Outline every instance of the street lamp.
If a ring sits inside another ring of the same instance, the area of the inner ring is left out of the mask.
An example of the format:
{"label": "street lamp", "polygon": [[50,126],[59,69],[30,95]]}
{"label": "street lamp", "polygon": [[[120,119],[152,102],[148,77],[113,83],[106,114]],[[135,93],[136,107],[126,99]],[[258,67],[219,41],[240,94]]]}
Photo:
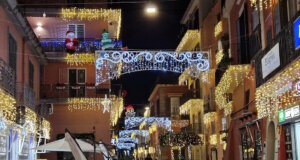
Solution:
{"label": "street lamp", "polygon": [[157,7],[154,5],[150,3],[148,3],[145,9],[145,13],[148,15],[156,15],[157,13]]}

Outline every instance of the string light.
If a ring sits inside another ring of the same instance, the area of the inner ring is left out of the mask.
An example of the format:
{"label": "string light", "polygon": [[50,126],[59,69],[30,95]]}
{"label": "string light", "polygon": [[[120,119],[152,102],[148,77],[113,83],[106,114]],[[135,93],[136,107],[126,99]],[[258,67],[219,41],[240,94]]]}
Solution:
{"label": "string light", "polygon": [[212,134],[211,136],[210,134],[210,142],[209,140],[210,144],[211,145],[216,145],[217,143],[217,135],[216,134]]}
{"label": "string light", "polygon": [[50,126],[50,122],[43,118],[42,125],[43,136],[47,139],[50,139],[50,133],[51,127]]}
{"label": "string light", "polygon": [[[185,34],[179,44],[177,48],[176,47],[176,52],[180,52],[194,49],[194,46],[191,46],[191,43],[197,44],[200,40],[200,34],[199,30],[187,30]],[[188,44],[189,46],[189,47],[187,46]]]}
{"label": "string light", "polygon": [[[267,9],[272,7],[273,3],[272,5],[272,0],[249,0],[252,7],[256,8],[254,9],[258,9],[258,8],[262,11],[263,9],[267,10]],[[260,6],[257,6],[257,2],[258,4]]]}
{"label": "string light", "polygon": [[203,100],[199,99],[191,99],[189,100],[182,105],[181,105],[179,109],[180,109],[180,115],[187,115],[189,114],[191,109],[201,109],[202,106],[203,108]]}
{"label": "string light", "polygon": [[149,126],[154,123],[159,127],[166,128],[164,129],[170,130],[171,128],[171,120],[167,117],[129,117],[125,119],[125,129],[129,129],[134,128],[138,126],[139,126],[140,129],[144,128],[144,126]]}
{"label": "string light", "polygon": [[223,30],[223,26],[222,21],[219,21],[215,27],[214,32],[214,36],[217,37]]}
{"label": "string light", "polygon": [[0,109],[5,119],[5,120],[13,122],[15,122],[16,118],[16,109],[15,107],[16,101],[11,95],[7,93],[1,88],[0,89]]}
{"label": "string light", "polygon": [[207,112],[209,113],[205,113],[203,117],[203,121],[205,125],[207,125],[214,121],[217,115],[217,113],[215,112]]}
{"label": "string light", "polygon": [[103,102],[107,103],[106,102],[107,100],[111,101],[111,104],[114,105],[120,106],[119,98],[112,96],[110,97],[112,98],[107,99],[109,98],[104,99],[106,98],[68,98],[67,101],[68,106],[68,110],[72,112],[73,111],[79,110],[82,111],[90,110],[91,111],[98,111],[101,109],[101,105],[103,108],[103,112],[105,111],[109,111],[109,106],[111,106],[112,105],[106,106],[104,106]]}
{"label": "string light", "polygon": [[114,102],[113,100],[113,104],[111,106],[110,117],[111,125],[114,126],[117,124],[119,118],[121,117],[123,109],[123,98],[117,98],[117,100],[116,98]]}
{"label": "string light", "polygon": [[117,143],[124,143],[129,142],[133,143],[138,144],[138,139],[136,138],[118,138]]}
{"label": "string light", "polygon": [[148,137],[149,135],[149,134],[148,130],[121,130],[119,133],[119,137],[124,138],[132,136],[132,134],[136,135],[145,136],[143,137]]}
{"label": "string light", "polygon": [[191,77],[198,78],[200,73],[207,70],[209,67],[209,61],[207,57],[208,52],[201,52],[197,51],[191,52],[182,52],[180,53],[164,51],[96,51],[96,84],[102,83],[112,79],[118,78],[122,74],[140,71],[151,70],[172,71],[170,72],[180,73],[184,72],[189,67],[189,73]]}
{"label": "string light", "polygon": [[34,133],[37,133],[37,125],[36,127],[37,121],[37,114],[28,107],[26,107],[25,110],[25,122],[28,122],[32,124],[28,125],[27,126],[27,130],[28,130]]}
{"label": "string light", "polygon": [[67,54],[67,57],[66,55],[65,59],[67,62],[67,64],[72,65],[79,66],[77,65],[93,64],[95,63],[95,58],[94,54],[88,53],[83,53],[81,54]]}
{"label": "string light", "polygon": [[298,59],[281,72],[276,75],[270,80],[258,88],[256,90],[255,101],[256,99],[256,106],[258,113],[258,118],[268,117],[273,118],[274,118],[279,109],[295,105],[300,99],[300,97],[295,96],[295,92],[297,92],[293,87],[293,83],[297,81],[299,81],[300,73],[300,59]]}
{"label": "string light", "polygon": [[116,38],[118,39],[120,34],[121,22],[121,9],[86,9],[78,8],[74,7],[76,8],[62,8],[61,13],[61,18],[65,20],[77,19],[80,20],[90,20],[88,21],[97,20],[102,20],[110,22],[115,22],[117,25]]}
{"label": "string light", "polygon": [[135,143],[118,143],[117,145],[117,149],[120,150],[124,149],[128,150],[132,150],[130,149],[135,148]]}
{"label": "string light", "polygon": [[216,55],[216,65],[218,65],[221,61],[224,55],[223,50],[224,49],[222,49],[218,51]]}
{"label": "string light", "polygon": [[189,124],[189,120],[171,120],[172,124],[171,125],[172,128],[183,128],[188,126]]}
{"label": "string light", "polygon": [[232,93],[235,88],[241,84],[250,71],[250,65],[231,65],[226,71],[223,75],[219,83],[216,88],[215,93],[216,98],[215,99],[217,105],[219,109],[223,109],[225,110],[224,114],[226,115],[228,115],[231,113],[232,109],[232,103],[233,102],[229,101],[228,102],[227,93]]}

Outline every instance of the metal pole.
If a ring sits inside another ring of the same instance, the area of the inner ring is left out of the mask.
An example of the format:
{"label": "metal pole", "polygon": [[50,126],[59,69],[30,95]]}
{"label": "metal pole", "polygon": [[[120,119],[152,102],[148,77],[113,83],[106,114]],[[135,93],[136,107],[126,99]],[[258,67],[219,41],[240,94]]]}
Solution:
{"label": "metal pole", "polygon": [[95,126],[93,126],[93,136],[94,134],[93,138],[94,150],[94,160],[96,160],[96,148],[95,135]]}

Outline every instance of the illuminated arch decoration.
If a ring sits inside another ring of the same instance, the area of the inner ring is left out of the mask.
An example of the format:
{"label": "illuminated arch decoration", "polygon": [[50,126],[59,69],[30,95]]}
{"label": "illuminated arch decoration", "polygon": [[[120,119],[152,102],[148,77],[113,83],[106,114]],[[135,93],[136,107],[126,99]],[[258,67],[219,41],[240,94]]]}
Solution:
{"label": "illuminated arch decoration", "polygon": [[178,53],[173,51],[96,51],[96,63],[95,61],[96,69],[96,84],[100,84],[109,80],[117,78],[123,74],[134,72],[150,70],[170,71],[171,72],[181,73],[188,69],[189,71],[187,74],[195,78],[199,78],[200,73],[209,69],[209,56],[208,52],[193,51],[183,52]]}

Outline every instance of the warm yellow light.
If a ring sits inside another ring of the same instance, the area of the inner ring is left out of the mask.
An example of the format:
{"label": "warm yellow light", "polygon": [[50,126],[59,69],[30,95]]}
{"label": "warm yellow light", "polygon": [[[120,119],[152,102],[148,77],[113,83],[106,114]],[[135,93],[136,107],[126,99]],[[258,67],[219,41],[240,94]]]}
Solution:
{"label": "warm yellow light", "polygon": [[154,6],[150,6],[146,8],[146,12],[149,14],[155,14],[157,12],[157,8]]}
{"label": "warm yellow light", "polygon": [[[182,52],[180,51],[190,50],[194,49],[195,45],[198,45],[196,44],[200,42],[200,34],[199,30],[187,30],[187,31],[181,40],[177,48],[176,47],[176,52]],[[194,45],[190,45],[193,43]]]}
{"label": "warm yellow light", "polygon": [[16,107],[15,109],[16,100],[9,94],[2,89],[0,87],[0,109],[3,114],[4,117],[6,121],[15,122],[16,118]]}
{"label": "warm yellow light", "polygon": [[216,145],[217,143],[217,135],[216,134],[212,134],[211,136],[210,134],[210,141],[209,141],[211,145]]}
{"label": "warm yellow light", "polygon": [[95,62],[95,55],[91,53],[82,53],[78,54],[67,54],[67,57],[66,55],[65,59],[67,62],[67,64],[78,66],[79,65],[90,64],[94,64]]}
{"label": "warm yellow light", "polygon": [[188,115],[191,109],[194,108],[201,109],[199,108],[203,107],[203,100],[199,99],[191,99],[187,101],[187,102],[180,106],[180,115]]}
{"label": "warm yellow light", "polygon": [[203,120],[204,124],[207,125],[214,121],[217,115],[217,113],[215,112],[209,112],[205,114],[204,113]]}
{"label": "warm yellow light", "polygon": [[214,36],[217,37],[223,30],[223,26],[222,21],[219,21],[215,27]]}
{"label": "warm yellow light", "polygon": [[216,65],[218,65],[221,61],[224,55],[223,50],[224,49],[222,49],[218,51],[216,55]]}

